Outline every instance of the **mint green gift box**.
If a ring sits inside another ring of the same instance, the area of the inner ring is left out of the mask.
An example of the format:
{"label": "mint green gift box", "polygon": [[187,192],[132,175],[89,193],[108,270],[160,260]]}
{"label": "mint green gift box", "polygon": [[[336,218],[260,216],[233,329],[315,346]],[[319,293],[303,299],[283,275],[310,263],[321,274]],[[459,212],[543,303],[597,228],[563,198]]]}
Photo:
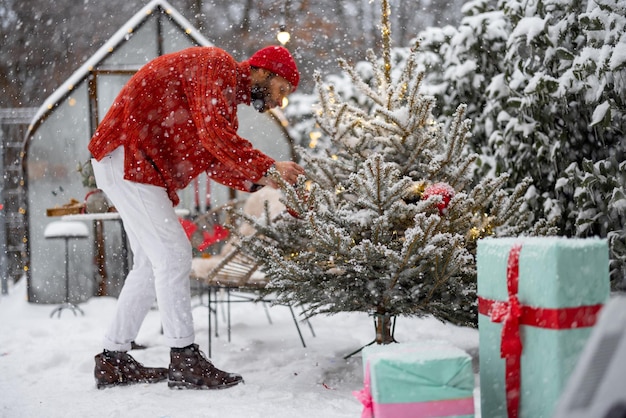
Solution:
{"label": "mint green gift box", "polygon": [[[471,358],[466,352],[445,342],[432,340],[420,342],[400,343],[365,347],[362,352],[364,375],[370,377],[370,387],[373,404],[373,416],[377,418],[432,417],[474,418],[474,377]],[[438,411],[462,411],[462,413],[445,413],[439,416]]]}
{"label": "mint green gift box", "polygon": [[[605,304],[609,295],[609,271],[608,246],[605,239],[529,238],[488,238],[479,241],[477,250],[478,296],[483,299],[507,302],[509,298],[507,286],[507,264],[511,248],[520,243],[518,297],[521,305],[540,308],[572,308]],[[521,385],[519,409],[519,418],[549,418],[590,334],[592,327],[565,329],[548,329],[534,326],[520,325],[522,347],[521,364]],[[500,357],[502,323],[493,322],[489,315],[479,314],[479,345],[481,412],[482,416],[492,418],[507,418],[507,409],[505,389],[505,361]]]}

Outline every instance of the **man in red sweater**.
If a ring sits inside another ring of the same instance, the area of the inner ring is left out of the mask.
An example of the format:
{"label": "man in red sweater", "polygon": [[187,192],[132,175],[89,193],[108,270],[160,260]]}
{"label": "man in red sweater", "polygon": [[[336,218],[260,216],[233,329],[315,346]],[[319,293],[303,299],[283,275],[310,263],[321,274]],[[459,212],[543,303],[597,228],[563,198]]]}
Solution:
{"label": "man in red sweater", "polygon": [[[114,385],[168,380],[171,388],[213,389],[234,386],[242,381],[241,375],[218,370],[195,345],[190,298],[191,245],[173,209],[179,202],[177,191],[183,189],[200,173],[207,172],[213,180],[243,191],[253,192],[264,186],[278,187],[266,174],[272,166],[284,180],[293,184],[304,171],[300,165],[290,161],[276,161],[254,148],[251,143],[238,135],[237,104],[251,104],[260,112],[279,106],[285,97],[296,89],[299,81],[299,73],[292,55],[284,47],[270,46],[257,51],[248,61],[238,62],[223,50],[213,47],[195,47],[158,57],[139,70],[123,88],[100,124],[89,144],[97,184],[107,195],[121,216],[133,253],[134,263],[119,296],[116,313],[103,341],[104,351],[95,357],[95,378],[98,389]],[[169,368],[144,367],[127,353],[136,337],[145,316],[156,299],[159,308],[165,340],[171,348]]]}

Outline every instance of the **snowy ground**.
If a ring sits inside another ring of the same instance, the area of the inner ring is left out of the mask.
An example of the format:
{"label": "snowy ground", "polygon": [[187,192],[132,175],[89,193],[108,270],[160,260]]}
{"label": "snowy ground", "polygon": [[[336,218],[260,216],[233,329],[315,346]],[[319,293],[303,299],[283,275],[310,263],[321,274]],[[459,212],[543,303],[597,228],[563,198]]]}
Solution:
{"label": "snowy ground", "polygon": [[[86,315],[77,317],[65,310],[60,319],[48,317],[56,306],[28,304],[25,285],[23,280],[11,289],[8,296],[0,296],[0,418],[129,417],[186,417],[252,418],[256,417],[287,418],[358,418],[361,414],[361,406],[351,393],[362,388],[361,357],[357,355],[345,361],[342,357],[372,340],[373,334],[371,317],[356,313],[314,317],[312,321],[316,335],[314,339],[306,326],[301,327],[308,347],[302,348],[287,307],[276,306],[269,309],[273,323],[269,324],[261,304],[240,303],[234,306],[232,312],[233,331],[231,343],[227,341],[225,324],[220,322],[221,337],[213,340],[212,360],[220,368],[242,374],[246,384],[222,391],[170,390],[165,382],[97,390],[93,378],[94,355],[101,351],[100,341],[116,301],[108,297],[93,298],[81,305]],[[476,356],[478,345],[478,331],[446,325],[431,318],[402,318],[397,321],[396,337],[400,342],[428,339],[444,339]],[[132,351],[133,356],[145,365],[167,367],[170,349],[163,345],[157,310],[149,313],[137,342],[149,346],[147,350]],[[208,343],[208,321],[206,307],[200,306],[194,309],[196,341],[206,353]],[[478,401],[475,416],[480,417]],[[475,400],[479,395],[478,387],[475,391]]]}

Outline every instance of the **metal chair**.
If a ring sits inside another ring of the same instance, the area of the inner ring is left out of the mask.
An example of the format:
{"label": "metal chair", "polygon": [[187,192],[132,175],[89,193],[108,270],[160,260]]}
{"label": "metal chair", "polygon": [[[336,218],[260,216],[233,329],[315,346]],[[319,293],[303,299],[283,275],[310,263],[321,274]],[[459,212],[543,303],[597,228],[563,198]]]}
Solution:
{"label": "metal chair", "polygon": [[86,239],[89,235],[89,231],[87,227],[83,222],[73,221],[55,221],[47,225],[44,232],[45,239],[63,239],[65,243],[65,298],[64,303],[60,305],[51,312],[51,319],[57,312],[59,319],[64,309],[70,309],[76,317],[78,311],[84,316],[84,312],[76,305],[70,302],[69,267],[69,239]]}
{"label": "metal chair", "polygon": [[[197,280],[208,292],[208,352],[211,357],[212,343],[212,316],[215,315],[215,331],[217,337],[217,309],[213,309],[212,305],[219,302],[218,298],[212,299],[212,293],[216,294],[221,290],[225,291],[227,311],[226,315],[228,339],[229,343],[231,339],[231,304],[237,302],[260,302],[264,304],[274,302],[275,298],[269,295],[263,295],[259,293],[265,288],[269,281],[268,277],[259,272],[260,264],[251,257],[243,252],[239,248],[235,248],[223,257],[219,257],[219,263],[207,273],[198,274],[198,270],[203,270],[207,268],[198,268],[200,263],[214,261],[210,259],[205,260],[199,259],[194,260],[192,271],[192,279]],[[299,325],[298,320],[291,305],[286,305],[290,312],[302,345],[306,349],[306,344]],[[304,319],[314,337],[315,332],[309,320]],[[266,314],[271,324],[271,319],[266,309]]]}
{"label": "metal chair", "polygon": [[[255,259],[235,245],[236,237],[232,237],[222,247],[220,253],[207,259],[197,258],[193,259],[191,279],[208,293],[208,323],[209,327],[208,338],[208,352],[211,357],[212,333],[212,316],[215,315],[215,333],[217,337],[217,310],[213,306],[220,302],[217,298],[212,298],[212,294],[217,294],[218,290],[226,293],[226,314],[228,338],[230,342],[231,332],[230,309],[233,302],[260,302],[264,304],[275,302],[275,298],[269,295],[261,294],[269,281],[268,277],[259,270],[261,266]],[[263,215],[264,205],[267,199],[269,206],[270,216],[276,217],[286,209],[280,201],[281,192],[267,187],[249,196],[242,208],[244,213],[258,218]],[[292,305],[287,305],[292,317],[303,347],[307,347]],[[239,232],[243,235],[249,235],[257,233],[250,225],[244,224],[239,227]],[[310,322],[305,319],[311,333],[315,338],[315,333]],[[271,319],[266,309],[266,314],[271,324]]]}

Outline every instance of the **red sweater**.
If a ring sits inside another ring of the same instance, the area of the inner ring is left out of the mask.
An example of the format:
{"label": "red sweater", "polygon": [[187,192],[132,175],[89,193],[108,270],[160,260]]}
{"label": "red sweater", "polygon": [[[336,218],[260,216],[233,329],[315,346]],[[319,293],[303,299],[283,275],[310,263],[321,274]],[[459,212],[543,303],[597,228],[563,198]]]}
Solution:
{"label": "red sweater", "polygon": [[262,177],[275,161],[253,147],[251,143],[238,135],[237,105],[241,103],[250,104],[250,66],[247,61],[239,63],[223,50],[213,47],[192,47],[182,51],[161,56],[153,60],[140,69],[123,88],[95,132],[88,147],[92,155],[99,160],[118,147],[125,146],[124,177],[128,180],[164,187],[175,206],[179,201],[176,191],[185,188],[196,176],[205,171],[214,180],[239,190],[250,191],[255,181]]}

